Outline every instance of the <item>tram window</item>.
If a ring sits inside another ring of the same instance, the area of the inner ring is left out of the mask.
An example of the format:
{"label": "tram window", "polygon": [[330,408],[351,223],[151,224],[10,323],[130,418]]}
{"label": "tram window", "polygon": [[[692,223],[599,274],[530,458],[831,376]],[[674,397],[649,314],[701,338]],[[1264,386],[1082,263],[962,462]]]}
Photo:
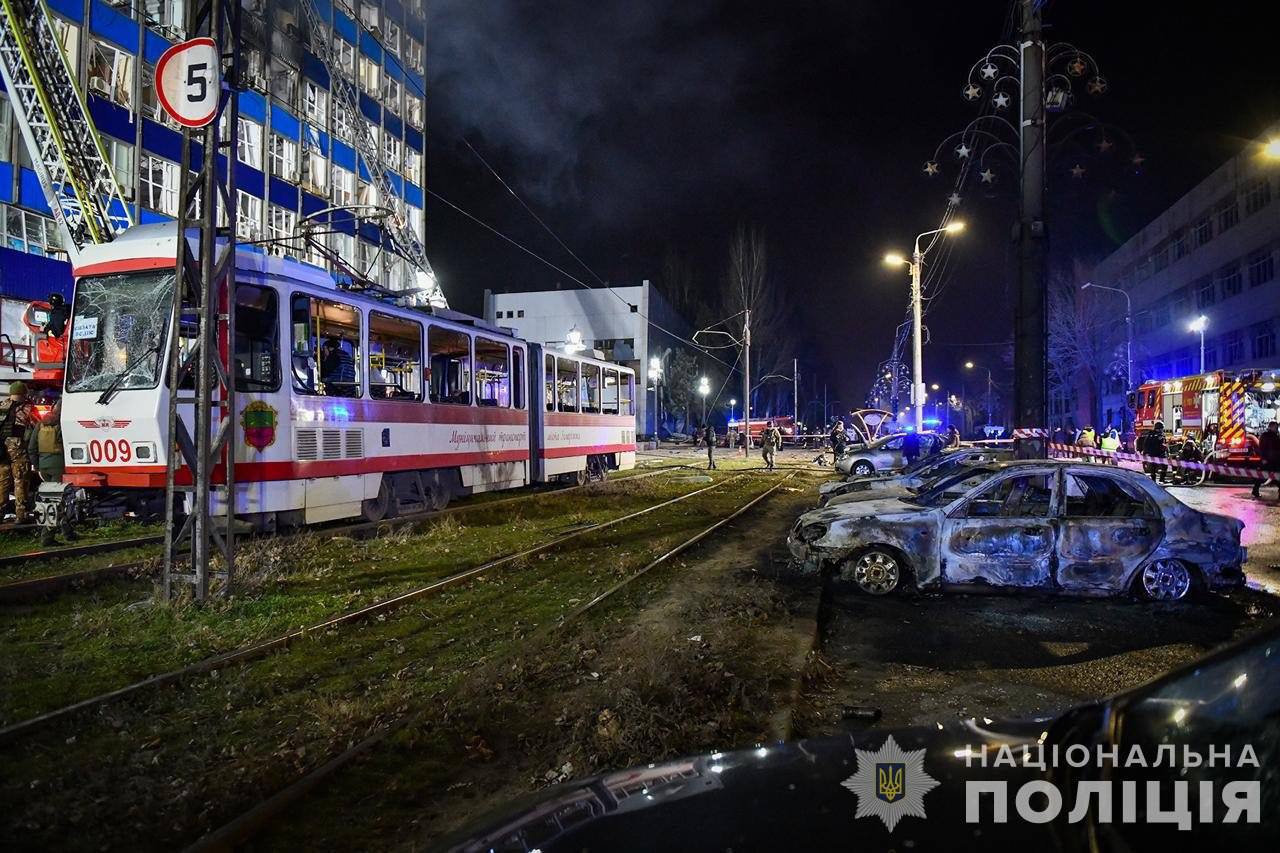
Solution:
{"label": "tram window", "polygon": [[471,365],[470,336],[463,332],[433,325],[428,328],[428,348],[430,364],[430,402],[466,405],[471,404]]}
{"label": "tram window", "polygon": [[236,289],[235,344],[235,370],[237,391],[262,392],[276,391],[280,388],[279,356],[279,322],[278,299],[276,292],[267,288],[240,284]]}
{"label": "tram window", "polygon": [[578,361],[569,359],[556,358],[557,365],[556,378],[558,410],[562,412],[578,412]]}
{"label": "tram window", "polygon": [[512,351],[512,407],[518,409],[525,409],[525,398],[526,391],[524,377],[525,352],[523,348],[515,347]]}
{"label": "tram window", "polygon": [[582,411],[586,413],[600,413],[600,382],[601,370],[600,366],[582,362],[581,367],[582,374],[581,387],[581,403]]}
{"label": "tram window", "polygon": [[368,367],[370,394],[371,399],[422,400],[422,328],[420,323],[371,310],[369,314],[369,344]]}
{"label": "tram window", "polygon": [[545,357],[544,392],[545,402],[545,409],[549,412],[555,411],[556,392],[555,387],[555,377],[556,373],[555,360],[554,356],[548,354]]}
{"label": "tram window", "polygon": [[633,406],[634,398],[634,375],[629,372],[620,372],[620,380],[619,385],[620,395],[619,414],[626,415],[634,415],[634,410]]}
{"label": "tram window", "polygon": [[619,415],[619,395],[618,370],[606,368],[603,373],[603,383],[601,413],[609,415]]}
{"label": "tram window", "polygon": [[361,397],[360,377],[356,367],[360,359],[361,319],[358,309],[341,303],[296,293],[291,301],[292,350],[291,367],[294,388],[301,393],[337,397]]}
{"label": "tram window", "polygon": [[509,362],[509,349],[506,344],[478,336],[475,341],[476,381],[477,404],[481,406],[506,408],[511,406],[511,378]]}

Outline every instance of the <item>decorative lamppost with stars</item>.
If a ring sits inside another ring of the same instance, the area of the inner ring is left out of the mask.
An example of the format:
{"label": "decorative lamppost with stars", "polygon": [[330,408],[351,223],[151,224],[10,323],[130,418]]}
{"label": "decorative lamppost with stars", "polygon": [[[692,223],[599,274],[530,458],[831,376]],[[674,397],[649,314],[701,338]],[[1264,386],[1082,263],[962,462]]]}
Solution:
{"label": "decorative lamppost with stars", "polygon": [[[929,178],[942,176],[944,156],[951,155],[959,167],[948,203],[953,208],[962,202],[962,191],[975,175],[980,186],[994,187],[1004,169],[1013,172],[1020,184],[1019,213],[1013,236],[1018,248],[1018,280],[1014,335],[1014,427],[1045,427],[1047,423],[1047,232],[1044,207],[1049,158],[1070,163],[1069,172],[1073,180],[1083,180],[1088,169],[1086,157],[1094,153],[1118,161],[1117,143],[1124,143],[1129,149],[1128,165],[1137,170],[1145,162],[1126,133],[1073,106],[1078,87],[1093,98],[1105,94],[1109,85],[1092,56],[1069,42],[1046,45],[1042,37],[1041,0],[1020,0],[1021,22],[1018,43],[996,45],[972,66],[961,96],[980,107],[982,113],[940,143],[922,171]],[[1024,455],[1040,456],[1044,454],[1043,438],[1021,448]]]}

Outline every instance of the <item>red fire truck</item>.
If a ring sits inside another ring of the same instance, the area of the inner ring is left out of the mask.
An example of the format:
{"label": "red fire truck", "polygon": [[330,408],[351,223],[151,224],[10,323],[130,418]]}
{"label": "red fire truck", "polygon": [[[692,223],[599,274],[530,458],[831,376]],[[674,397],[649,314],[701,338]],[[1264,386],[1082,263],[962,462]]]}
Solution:
{"label": "red fire truck", "polygon": [[1271,420],[1280,420],[1280,371],[1259,370],[1219,371],[1177,379],[1147,382],[1138,388],[1131,403],[1135,413],[1135,427],[1140,434],[1160,421],[1172,435],[1204,442],[1207,438],[1207,460],[1228,463],[1254,463],[1259,461],[1257,454],[1257,437]]}
{"label": "red fire truck", "polygon": [[[796,430],[793,416],[777,416],[769,418],[751,418],[749,426],[749,430],[752,446],[759,446],[764,429],[767,423],[771,421],[779,429],[784,444],[791,444],[795,442]],[[742,428],[742,418],[728,420],[728,434],[731,438],[739,433]]]}

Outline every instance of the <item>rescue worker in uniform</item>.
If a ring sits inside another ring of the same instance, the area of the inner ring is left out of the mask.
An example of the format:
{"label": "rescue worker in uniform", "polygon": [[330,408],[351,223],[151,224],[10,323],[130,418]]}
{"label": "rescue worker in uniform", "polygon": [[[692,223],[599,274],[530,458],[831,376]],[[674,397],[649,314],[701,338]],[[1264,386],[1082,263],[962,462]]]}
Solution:
{"label": "rescue worker in uniform", "polygon": [[947,427],[945,450],[958,449],[961,445],[961,435],[959,429],[953,423]]}
{"label": "rescue worker in uniform", "polygon": [[[29,431],[30,435],[27,446],[28,458],[34,462],[34,467],[41,482],[60,482],[64,472],[64,465],[61,424],[61,398],[55,402],[51,411]],[[76,538],[70,519],[64,515],[60,526],[67,539],[71,540]],[[41,542],[46,545],[54,543],[54,528],[46,525],[41,530]]]}
{"label": "rescue worker in uniform", "polygon": [[714,458],[714,451],[716,440],[714,428],[709,423],[704,426],[702,433],[701,440],[706,447],[708,460],[708,470],[712,470],[717,468]]}
{"label": "rescue worker in uniform", "polygon": [[844,423],[842,419],[837,418],[831,429],[830,436],[833,455],[833,464],[838,461],[844,454],[848,438]]}
{"label": "rescue worker in uniform", "polygon": [[775,454],[781,447],[782,442],[781,433],[771,420],[767,422],[761,438],[762,444],[762,455],[766,465],[766,470],[775,470]]}
{"label": "rescue worker in uniform", "polygon": [[1261,479],[1256,480],[1252,488],[1252,495],[1256,498],[1260,498],[1260,487],[1267,485],[1277,485],[1277,498],[1280,499],[1280,480],[1277,480],[1277,474],[1280,470],[1280,424],[1272,420],[1268,425],[1265,431],[1259,436],[1258,445],[1258,454],[1261,460],[1261,466],[1266,475],[1265,480]]}
{"label": "rescue worker in uniform", "polygon": [[52,293],[47,300],[50,306],[48,317],[41,330],[47,335],[54,338],[61,338],[65,331],[70,315],[70,309],[65,303],[63,296],[59,293]]}
{"label": "rescue worker in uniform", "polygon": [[0,502],[7,502],[11,488],[14,496],[16,522],[20,525],[29,522],[30,506],[28,491],[28,478],[30,466],[27,450],[28,431],[34,422],[34,408],[27,398],[25,383],[18,381],[10,383],[8,398],[0,403],[0,434],[3,438],[3,447],[0,453]]}

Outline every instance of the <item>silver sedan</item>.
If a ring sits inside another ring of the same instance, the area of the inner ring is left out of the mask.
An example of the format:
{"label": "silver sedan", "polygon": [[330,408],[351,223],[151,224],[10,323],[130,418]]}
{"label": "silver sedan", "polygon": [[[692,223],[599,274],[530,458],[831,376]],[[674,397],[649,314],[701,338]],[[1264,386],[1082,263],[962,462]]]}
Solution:
{"label": "silver sedan", "polygon": [[1223,589],[1242,585],[1245,551],[1241,546],[1241,520],[1191,509],[1148,478],[1131,471],[1077,462],[1029,461],[974,467],[941,480],[914,496],[868,500],[824,508],[801,515],[788,540],[792,555],[808,568],[831,572],[868,594],[883,595],[912,584],[922,589],[972,590],[999,587],[1088,595],[1132,594],[1148,600],[1180,600],[1194,589]]}
{"label": "silver sedan", "polygon": [[877,495],[898,495],[917,491],[933,481],[957,472],[961,466],[1012,460],[1013,450],[975,447],[965,447],[946,451],[920,460],[897,473],[888,472],[822,484],[819,489],[821,504],[849,502]]}

